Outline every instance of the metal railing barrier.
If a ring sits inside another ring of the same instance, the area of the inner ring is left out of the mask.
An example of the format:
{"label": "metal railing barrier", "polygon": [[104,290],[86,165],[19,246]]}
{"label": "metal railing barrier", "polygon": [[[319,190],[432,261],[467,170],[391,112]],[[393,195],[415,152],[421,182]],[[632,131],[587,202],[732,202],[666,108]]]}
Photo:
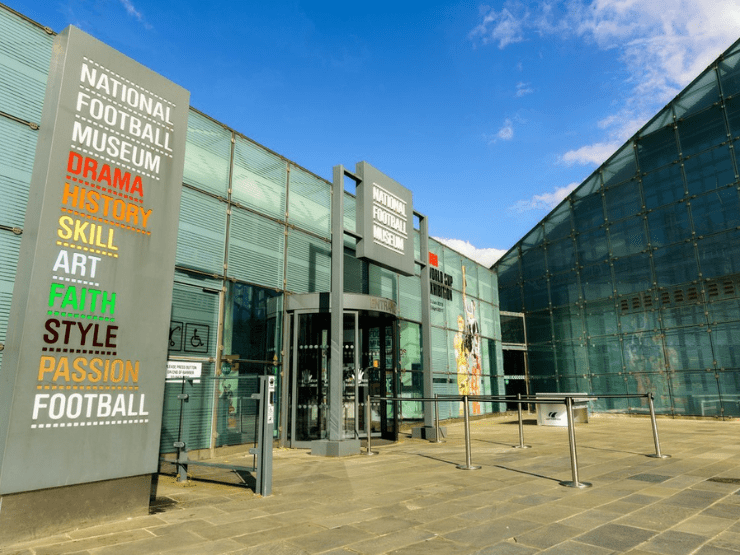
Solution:
{"label": "metal railing barrier", "polygon": [[[177,440],[171,444],[176,450],[176,459],[160,456],[160,461],[176,465],[178,482],[186,482],[188,478],[188,466],[198,466],[227,469],[235,473],[245,482],[240,472],[255,474],[255,493],[265,497],[271,495],[272,487],[272,459],[274,420],[275,376],[266,376],[248,375],[227,379],[251,382],[258,381],[258,392],[243,398],[257,404],[257,409],[253,410],[250,405],[249,414],[242,415],[248,422],[247,428],[253,428],[245,431],[240,417],[238,429],[241,437],[251,437],[255,446],[249,449],[249,454],[253,455],[253,466],[245,466],[201,460],[189,460],[187,440],[190,436],[191,418],[200,419],[198,410],[190,408],[191,393],[186,392],[186,385],[189,392],[193,390],[193,379],[182,379],[182,392],[176,396],[180,404]],[[209,378],[199,378],[213,381],[212,387],[203,387],[204,392],[217,391],[219,380],[224,380],[220,376]]]}
{"label": "metal railing barrier", "polygon": [[[661,453],[660,444],[654,407],[654,393],[644,394],[569,395],[555,394],[544,396],[520,395],[477,395],[473,396],[463,395],[448,395],[440,396],[436,393],[433,398],[413,397],[367,397],[368,407],[371,402],[394,401],[433,402],[435,409],[436,441],[431,441],[439,443],[439,415],[438,404],[440,400],[448,402],[462,402],[464,406],[464,422],[466,459],[464,464],[457,465],[457,469],[470,470],[476,470],[482,467],[471,464],[471,445],[470,436],[469,401],[488,402],[516,402],[518,407],[519,445],[513,447],[522,449],[531,447],[524,444],[522,409],[522,404],[551,404],[556,403],[566,405],[569,443],[569,453],[571,462],[572,480],[559,482],[563,486],[579,488],[592,487],[590,483],[580,481],[579,477],[573,408],[574,402],[582,403],[588,401],[606,398],[647,398],[649,404],[651,424],[656,453],[645,456],[656,458],[669,458],[670,456]],[[370,435],[370,427],[368,423],[368,438]]]}

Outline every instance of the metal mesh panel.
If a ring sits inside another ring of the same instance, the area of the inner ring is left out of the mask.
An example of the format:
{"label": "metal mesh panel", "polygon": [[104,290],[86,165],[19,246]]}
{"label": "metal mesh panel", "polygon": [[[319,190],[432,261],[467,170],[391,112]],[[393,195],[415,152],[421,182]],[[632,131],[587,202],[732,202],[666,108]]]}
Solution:
{"label": "metal mesh panel", "polygon": [[330,290],[331,267],[331,248],[329,244],[321,240],[294,230],[289,230],[288,241],[288,263],[286,275],[288,290],[295,293],[320,292],[326,292]]}
{"label": "metal mesh panel", "polygon": [[52,49],[53,37],[37,27],[0,7],[0,110],[27,121],[40,123]]}
{"label": "metal mesh panel", "polygon": [[24,125],[5,118],[0,118],[0,199],[0,224],[13,227],[22,227],[24,222],[25,210],[27,204],[37,138],[37,132]]}
{"label": "metal mesh panel", "polygon": [[289,219],[290,223],[304,229],[315,233],[326,238],[330,237],[331,191],[331,185],[301,169],[296,167],[291,167],[289,190]]}
{"label": "metal mesh panel", "polygon": [[190,109],[189,115],[183,181],[188,184],[223,197],[227,197],[230,158],[231,154],[231,132],[214,122]]}
{"label": "metal mesh panel", "polygon": [[284,226],[273,221],[234,207],[231,213],[229,237],[228,262],[228,275],[244,281],[275,288],[283,288],[284,243]]}
{"label": "metal mesh panel", "polygon": [[417,321],[421,321],[421,283],[419,275],[407,277],[403,276],[399,277],[399,284],[400,290],[399,301],[400,315],[404,318]]}
{"label": "metal mesh panel", "polygon": [[224,252],[226,225],[226,204],[215,199],[184,187],[182,193],[176,260],[176,264],[191,268],[221,275],[223,271]]}
{"label": "metal mesh panel", "polygon": [[286,204],[287,163],[282,159],[245,139],[237,136],[235,140],[234,165],[232,180],[232,200],[278,219],[284,220]]}

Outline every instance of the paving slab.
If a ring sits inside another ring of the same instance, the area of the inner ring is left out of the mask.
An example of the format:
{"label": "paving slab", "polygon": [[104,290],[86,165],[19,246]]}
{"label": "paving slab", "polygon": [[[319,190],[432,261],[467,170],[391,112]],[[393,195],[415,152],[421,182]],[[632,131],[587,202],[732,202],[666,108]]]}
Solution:
{"label": "paving slab", "polygon": [[[274,449],[273,496],[264,498],[235,483],[219,483],[215,473],[179,485],[171,475],[160,475],[150,516],[134,517],[93,527],[84,527],[0,549],[1,555],[130,555],[153,554],[186,555],[363,555],[450,555],[604,555],[618,553],[637,555],[739,555],[740,543],[740,421],[658,419],[662,449],[671,459],[650,459],[652,440],[649,419],[594,414],[588,423],[576,427],[580,479],[594,484],[586,490],[560,486],[559,481],[572,479],[566,430],[526,425],[523,430],[528,450],[514,449],[519,437],[514,416],[501,416],[471,421],[471,458],[482,470],[462,471],[455,467],[465,459],[464,430],[460,422],[447,423],[447,443],[435,444],[402,434],[398,442],[373,447],[380,455],[339,458],[313,457],[302,450]],[[237,453],[223,459],[237,460]]]}

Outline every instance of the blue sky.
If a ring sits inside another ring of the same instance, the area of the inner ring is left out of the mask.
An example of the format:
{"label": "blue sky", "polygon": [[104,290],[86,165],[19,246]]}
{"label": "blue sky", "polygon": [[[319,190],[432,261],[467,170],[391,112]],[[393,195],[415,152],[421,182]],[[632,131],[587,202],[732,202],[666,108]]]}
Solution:
{"label": "blue sky", "polygon": [[429,216],[431,234],[486,265],[508,249],[740,35],[740,0],[572,0],[481,2],[470,1],[320,2],[285,1],[197,2],[189,0],[4,0],[10,7],[59,32],[71,23],[191,91],[192,106],[323,177],[331,180],[333,166],[365,160],[413,191],[415,209]]}

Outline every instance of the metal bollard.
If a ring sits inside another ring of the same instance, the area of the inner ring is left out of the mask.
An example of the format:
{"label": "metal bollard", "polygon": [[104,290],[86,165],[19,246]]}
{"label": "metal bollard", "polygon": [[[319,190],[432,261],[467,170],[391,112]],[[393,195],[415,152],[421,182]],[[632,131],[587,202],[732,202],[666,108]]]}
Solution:
{"label": "metal bollard", "polygon": [[656,453],[647,455],[648,457],[657,458],[670,458],[670,455],[665,455],[661,453],[659,438],[653,400],[654,394],[651,392],[647,394],[649,403],[650,413],[654,441]]}
{"label": "metal bollard", "polygon": [[466,465],[457,465],[457,469],[470,470],[476,470],[481,469],[481,466],[473,465],[471,463],[470,431],[469,414],[468,395],[463,396],[464,408],[465,445],[466,449]]}
{"label": "metal bollard", "polygon": [[435,414],[435,438],[434,443],[441,443],[445,442],[441,439],[440,433],[439,416],[439,411],[438,394],[435,394],[434,406]]}
{"label": "metal bollard", "polygon": [[573,401],[571,397],[565,398],[566,404],[568,424],[569,442],[572,471],[572,481],[561,481],[560,485],[582,489],[592,487],[591,483],[579,481],[577,455],[576,451],[575,430],[573,412]]}
{"label": "metal bollard", "polygon": [[365,455],[369,456],[379,454],[371,450],[371,419],[372,415],[371,410],[371,401],[370,396],[368,391],[366,398],[366,429],[367,439],[366,450]]}
{"label": "metal bollard", "polygon": [[523,428],[523,418],[522,411],[521,394],[519,393],[517,394],[518,404],[518,417],[519,439],[519,445],[513,447],[523,449],[532,448],[528,445],[524,445]]}

